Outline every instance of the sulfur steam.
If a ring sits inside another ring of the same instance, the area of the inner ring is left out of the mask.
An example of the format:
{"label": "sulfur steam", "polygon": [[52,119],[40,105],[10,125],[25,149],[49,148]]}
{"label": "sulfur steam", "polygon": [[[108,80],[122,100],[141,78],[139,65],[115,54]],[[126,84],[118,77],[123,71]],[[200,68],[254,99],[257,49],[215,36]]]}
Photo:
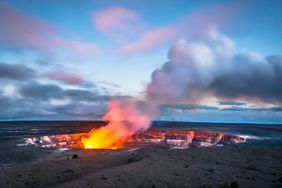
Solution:
{"label": "sulfur steam", "polygon": [[168,61],[152,73],[151,80],[146,89],[145,101],[139,101],[129,100],[119,101],[115,100],[110,103],[109,111],[103,118],[110,122],[105,126],[97,130],[92,130],[89,134],[88,138],[84,138],[85,148],[115,148],[122,147],[122,141],[136,132],[147,130],[150,126],[151,122],[157,115],[159,106],[164,103],[175,103],[182,101],[198,102],[206,97],[213,96],[218,98],[227,99],[245,98],[251,100],[269,101],[273,103],[282,104],[282,89],[281,85],[282,75],[282,55],[275,55],[264,58],[253,52],[249,52],[238,54],[235,53],[235,46],[232,40],[218,32],[215,28],[211,28],[193,40],[187,41],[183,39],[176,41],[172,46],[168,54]]}

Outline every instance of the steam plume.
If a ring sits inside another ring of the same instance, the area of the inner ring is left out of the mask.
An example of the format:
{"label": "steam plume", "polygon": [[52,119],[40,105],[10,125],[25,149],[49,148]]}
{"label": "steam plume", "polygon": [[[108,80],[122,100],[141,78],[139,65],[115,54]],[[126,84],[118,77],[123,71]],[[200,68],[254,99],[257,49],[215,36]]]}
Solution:
{"label": "steam plume", "polygon": [[150,123],[157,114],[159,105],[163,103],[172,103],[185,100],[196,102],[207,96],[212,95],[219,98],[248,98],[277,103],[281,103],[282,89],[280,82],[282,79],[282,55],[275,55],[265,58],[260,57],[258,54],[251,52],[240,54],[235,54],[234,51],[235,46],[231,39],[221,34],[214,28],[209,28],[198,40],[190,42],[183,40],[178,40],[171,48],[168,55],[168,61],[159,69],[155,70],[152,74],[151,80],[146,89],[146,99],[143,103],[136,101],[111,101],[109,112],[105,115],[104,119],[109,121],[108,125],[97,130],[92,131],[89,138],[84,141],[85,147],[94,148],[115,148],[121,145],[123,140],[137,131],[144,131],[150,127]]}
{"label": "steam plume", "polygon": [[188,42],[184,40],[178,40],[171,48],[168,55],[169,61],[164,64],[160,69],[154,71],[152,75],[152,79],[147,88],[147,93],[148,97],[154,100],[169,102],[173,102],[183,100],[198,101],[207,96],[213,95],[218,98],[230,99],[243,98],[249,100],[256,100],[281,104],[282,102],[282,88],[280,83],[282,79],[282,55],[274,55],[264,58],[253,52],[247,52],[239,54],[234,54],[234,44],[231,39],[219,33],[215,28],[210,28],[197,42]]}

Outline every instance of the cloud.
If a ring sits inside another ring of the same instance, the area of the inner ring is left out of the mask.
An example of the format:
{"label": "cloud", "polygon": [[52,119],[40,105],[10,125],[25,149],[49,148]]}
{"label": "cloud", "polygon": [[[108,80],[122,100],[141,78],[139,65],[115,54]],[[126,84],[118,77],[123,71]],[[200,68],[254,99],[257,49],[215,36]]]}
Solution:
{"label": "cloud", "polygon": [[136,28],[139,22],[139,16],[136,12],[120,7],[112,7],[103,10],[97,11],[92,14],[92,20],[94,25],[97,29],[99,31],[106,35],[111,36],[118,39],[123,38],[122,36],[126,34],[127,35],[133,34],[133,32]]}
{"label": "cloud", "polygon": [[177,40],[171,48],[168,55],[169,61],[165,63],[160,69],[155,70],[152,74],[151,81],[147,87],[147,95],[154,100],[159,100],[178,101],[186,98],[195,99],[195,100],[201,96],[209,93],[201,92],[206,85],[208,85],[216,74],[221,71],[221,68],[224,63],[230,56],[233,50],[234,46],[232,41],[219,33],[214,28],[210,28],[203,37],[202,41],[190,42],[183,40]]}
{"label": "cloud", "polygon": [[106,111],[107,109],[107,104],[105,103],[91,104],[75,103],[74,101],[74,103],[63,105],[52,106],[47,109],[51,111],[63,115],[69,115],[73,117],[85,117],[94,119],[98,118],[100,119]]}
{"label": "cloud", "polygon": [[231,19],[239,12],[242,7],[240,4],[236,3],[231,3],[229,4],[223,5],[210,7],[201,9],[200,10],[189,13],[185,16],[179,24],[180,29],[181,29],[183,34],[188,33],[188,37],[192,35],[195,36],[201,37],[202,34],[205,34],[206,29],[211,26],[213,25],[222,26],[226,26],[230,20]]}
{"label": "cloud", "polygon": [[52,39],[52,45],[56,46],[59,49],[66,50],[70,55],[74,55],[76,57],[80,58],[84,56],[88,56],[99,55],[103,52],[102,51],[99,45],[95,43],[84,42],[73,40],[65,40],[57,36],[56,37]]}
{"label": "cloud", "polygon": [[122,55],[128,55],[138,53],[142,53],[147,52],[160,47],[164,45],[165,44],[172,42],[177,37],[178,31],[179,33],[178,28],[170,27],[163,27],[150,31],[144,34],[139,40],[132,43],[130,43],[117,50],[118,53]]}
{"label": "cloud", "polygon": [[208,89],[212,91],[216,96],[223,98],[245,98],[249,100],[256,100],[273,103],[282,103],[282,90],[281,86],[282,74],[282,55],[279,54],[270,56],[263,58],[256,54],[250,53],[245,53],[243,54],[235,55],[232,59],[229,68],[218,75],[214,79],[210,84]]}
{"label": "cloud", "polygon": [[13,49],[17,49],[34,50],[34,49],[46,52],[49,52],[48,47],[51,47],[49,41],[53,36],[54,28],[48,23],[34,17],[17,12],[16,10],[8,5],[4,4],[0,4],[0,45],[3,47],[8,47]]}
{"label": "cloud", "polygon": [[218,101],[219,105],[223,105],[223,106],[227,105],[236,106],[243,106],[247,104],[242,102],[227,101]]}
{"label": "cloud", "polygon": [[75,40],[68,40],[64,39],[57,34],[57,28],[51,24],[43,20],[36,17],[24,14],[18,11],[12,7],[6,4],[0,4],[0,48],[17,51],[26,51],[31,50],[36,52],[48,59],[53,59],[58,56],[61,50],[67,51],[69,55],[78,56],[96,55],[101,53],[101,49],[97,44],[93,43],[88,43]]}
{"label": "cloud", "polygon": [[41,73],[41,74],[37,71],[27,66],[19,64],[12,64],[4,63],[0,62],[0,79],[7,79],[21,81],[22,83],[27,82],[31,80],[39,79],[43,77],[53,80],[54,80],[69,84],[74,84],[79,85],[85,87],[95,87],[95,85],[91,82],[84,80],[81,75],[80,75],[76,73],[63,71],[50,71],[46,73]]}
{"label": "cloud", "polygon": [[35,100],[43,100],[47,101],[51,99],[63,99],[64,95],[63,94],[63,90],[58,86],[51,84],[39,84],[36,82],[29,82],[28,84],[24,84],[24,85],[20,87],[19,91],[22,95],[24,97],[28,99]]}
{"label": "cloud", "polygon": [[26,119],[32,120],[37,119],[43,120],[44,119],[48,120],[53,119],[62,119],[64,120],[69,119],[101,119],[102,114],[106,113],[107,106],[107,102],[104,101],[96,103],[84,103],[77,101],[71,101],[66,104],[58,104],[54,105],[47,100],[42,99],[22,98],[11,98],[0,94],[0,106],[5,106],[5,108],[0,108],[0,119],[4,120]]}
{"label": "cloud", "polygon": [[53,80],[59,81],[70,84],[80,84],[84,82],[84,80],[79,74],[67,72],[61,71],[55,71],[53,72],[49,72],[45,74],[46,77]]}
{"label": "cloud", "polygon": [[[3,94],[0,89],[0,106],[5,106],[5,108],[0,108],[0,119],[69,119],[100,119],[102,115],[106,112],[107,106],[109,101],[113,96],[108,95],[103,94],[93,90],[79,89],[64,89],[59,86],[52,84],[43,84],[33,81],[28,81],[25,83],[19,83],[15,85],[17,93],[17,97],[9,96]],[[128,98],[128,96],[114,96],[114,98]]]}
{"label": "cloud", "polygon": [[206,34],[206,29],[212,25],[219,25],[224,23],[228,20],[239,10],[240,6],[232,4],[233,5],[221,6],[213,7],[190,13],[177,23],[173,25],[154,28],[148,31],[143,33],[138,39],[132,42],[126,44],[117,50],[118,54],[123,55],[130,55],[140,53],[151,52],[162,47],[166,44],[168,45],[176,41],[180,37],[189,38],[196,37],[200,37]]}
{"label": "cloud", "polygon": [[187,104],[162,104],[161,107],[161,111],[180,111],[184,112],[182,111],[197,110],[218,110],[218,108],[213,106],[203,105]]}
{"label": "cloud", "polygon": [[262,111],[267,112],[265,111],[272,112],[282,112],[282,107],[280,106],[276,107],[266,108],[257,108],[251,107],[253,108],[243,107],[233,107],[220,109],[223,111],[252,111],[257,112]]}
{"label": "cloud", "polygon": [[64,89],[57,85],[51,84],[41,84],[34,81],[31,81],[24,84],[20,85],[19,86],[19,94],[21,94],[23,98],[30,100],[36,100],[36,101],[40,100],[49,101],[53,99],[57,99],[62,100],[67,99],[71,101],[80,102],[88,102],[92,103],[103,102],[108,102],[112,97],[121,99],[124,98],[129,98],[129,96],[122,96],[124,95],[117,96],[113,96],[106,94],[104,94],[98,91],[99,88],[89,90],[85,89]]}
{"label": "cloud", "polygon": [[75,89],[69,89],[64,91],[64,95],[69,98],[73,100],[74,101],[83,101],[94,102],[109,101],[111,97],[110,95],[102,95],[96,92],[91,91],[87,90]]}
{"label": "cloud", "polygon": [[271,124],[269,123],[277,124],[281,124],[282,116],[280,115],[282,115],[281,111],[274,111],[266,109],[263,111],[248,110],[240,111],[218,110],[200,111],[196,110],[182,111],[162,111],[159,118],[162,120],[176,121],[193,122],[201,122],[201,123],[205,122],[224,123],[232,124],[236,123],[240,123],[247,124],[245,123],[250,123]]}
{"label": "cloud", "polygon": [[51,84],[44,84],[33,81],[29,81],[25,83],[17,85],[17,89],[18,97],[11,97],[5,96],[0,92],[0,106],[4,105],[6,107],[0,110],[0,119],[19,118],[25,118],[32,119],[37,118],[42,119],[46,118],[57,119],[81,119],[100,119],[106,111],[109,102],[112,98],[123,99],[127,99],[131,97],[122,95],[118,96],[113,96],[101,93],[97,90],[100,88],[92,89],[64,89],[57,85]]}
{"label": "cloud", "polygon": [[195,111],[199,110],[212,111],[238,111],[263,112],[282,112],[282,108],[281,106],[268,108],[267,107],[263,108],[247,107],[239,107],[221,108],[223,109],[213,106],[204,105],[186,104],[162,104],[161,107],[161,112],[180,112]]}
{"label": "cloud", "polygon": [[0,106],[6,108],[0,108],[0,119],[14,119],[31,118],[31,119],[36,117],[39,118],[44,116],[48,114],[48,113],[45,109],[46,105],[47,107],[49,105],[45,103],[43,106],[41,103],[34,103],[34,101],[31,101],[27,99],[23,100],[18,98],[13,98],[3,95],[0,92]]}
{"label": "cloud", "polygon": [[1,62],[0,63],[0,79],[6,79],[19,80],[19,81],[23,80],[32,79],[36,77],[37,76],[36,71],[24,65],[17,64],[13,65]]}
{"label": "cloud", "polygon": [[173,102],[187,100],[196,103],[208,97],[212,96],[221,99],[233,100],[242,99],[253,102],[265,102],[275,104],[282,104],[282,90],[281,86],[282,74],[282,55],[273,55],[264,58],[252,52],[235,54],[235,46],[232,40],[220,33],[215,28],[211,28],[202,35],[201,40],[189,42],[185,40],[179,40],[172,46],[169,52],[169,61],[165,63],[162,67],[156,70],[152,74],[152,79],[147,88],[147,97],[151,100],[163,102]]}
{"label": "cloud", "polygon": [[271,109],[263,108],[254,108],[240,107],[231,107],[229,108],[224,108],[220,110],[223,111],[268,111]]}
{"label": "cloud", "polygon": [[103,81],[99,81],[99,85],[100,84],[113,88],[121,88],[121,86],[117,84],[111,82]]}

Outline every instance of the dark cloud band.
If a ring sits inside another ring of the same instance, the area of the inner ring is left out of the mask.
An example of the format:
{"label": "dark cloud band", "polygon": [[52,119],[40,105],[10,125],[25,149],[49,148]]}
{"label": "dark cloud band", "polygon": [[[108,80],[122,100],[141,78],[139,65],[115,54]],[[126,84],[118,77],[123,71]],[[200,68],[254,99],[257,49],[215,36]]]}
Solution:
{"label": "dark cloud band", "polygon": [[17,64],[13,65],[1,62],[0,63],[0,79],[5,79],[22,80],[31,79],[36,77],[36,71],[24,65],[21,65]]}

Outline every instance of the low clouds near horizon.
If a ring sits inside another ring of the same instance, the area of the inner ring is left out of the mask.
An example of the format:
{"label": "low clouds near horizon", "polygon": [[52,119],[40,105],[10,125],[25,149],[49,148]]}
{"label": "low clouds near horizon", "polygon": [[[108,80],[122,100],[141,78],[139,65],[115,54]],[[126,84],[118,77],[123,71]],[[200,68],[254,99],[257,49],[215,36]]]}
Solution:
{"label": "low clouds near horizon", "polygon": [[[113,5],[96,9],[89,9],[83,24],[87,23],[85,35],[70,29],[63,23],[56,25],[42,16],[36,16],[10,4],[0,4],[0,107],[0,120],[27,119],[100,119],[107,109],[108,102],[113,98],[136,98],[143,101],[145,96],[139,96],[132,86],[125,89],[116,82],[122,73],[115,73],[117,66],[121,71],[128,68],[130,72],[140,73],[138,78],[129,77],[120,78],[124,84],[133,79],[148,83],[150,79],[147,73],[149,68],[144,68],[137,63],[149,60],[150,68],[152,81],[149,85],[143,84],[144,92],[153,99],[160,101],[161,105],[159,119],[173,119],[177,117],[193,121],[201,120],[201,113],[205,117],[202,121],[211,121],[214,115],[214,121],[263,122],[278,123],[282,121],[282,54],[270,54],[266,56],[253,51],[237,52],[236,40],[225,35],[217,26],[230,21],[237,13],[241,7],[233,4],[200,8],[196,10],[187,11],[169,24],[160,22],[161,18],[157,18],[152,22],[147,21],[150,17],[140,10],[127,7]],[[166,62],[152,62],[157,59],[161,61],[167,56],[163,54],[163,59],[153,54],[161,49],[166,49],[168,53]],[[235,119],[226,119],[225,115],[232,116],[232,112],[237,114]],[[102,78],[114,76],[113,82]],[[92,70],[93,63],[96,68]]]}

